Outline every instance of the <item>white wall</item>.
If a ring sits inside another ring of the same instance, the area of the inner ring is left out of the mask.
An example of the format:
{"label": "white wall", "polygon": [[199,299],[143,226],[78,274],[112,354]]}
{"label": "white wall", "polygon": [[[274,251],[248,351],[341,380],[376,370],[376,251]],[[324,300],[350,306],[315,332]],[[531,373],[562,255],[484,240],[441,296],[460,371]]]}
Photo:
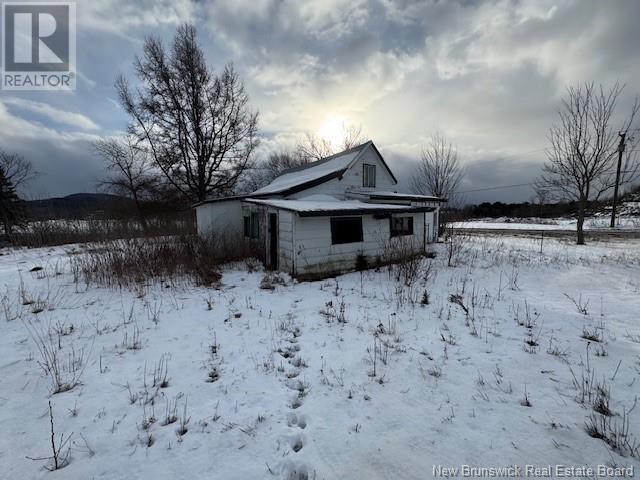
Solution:
{"label": "white wall", "polygon": [[279,236],[278,241],[279,269],[291,273],[293,270],[293,260],[294,242],[293,244],[294,214],[288,211],[280,210],[278,212]]}
{"label": "white wall", "polygon": [[299,276],[335,273],[354,269],[356,258],[361,253],[365,255],[370,265],[375,263],[377,257],[383,257],[385,244],[394,244],[411,241],[419,252],[424,248],[424,213],[403,214],[398,216],[412,216],[414,225],[414,235],[390,238],[390,223],[388,218],[377,219],[372,215],[363,215],[363,241],[355,243],[332,245],[331,236],[330,217],[295,217],[294,253],[295,269],[295,274]]}
{"label": "white wall", "polygon": [[202,204],[196,207],[196,215],[198,234],[203,235],[214,233],[243,234],[243,220],[241,204],[241,200],[226,200]]}
{"label": "white wall", "polygon": [[[333,195],[339,198],[344,198],[345,191],[356,189],[366,191],[389,191],[395,189],[396,185],[374,149],[370,145],[362,154],[358,160],[351,168],[346,171],[341,179],[336,178],[322,184],[303,191],[291,195],[286,198],[291,199],[298,199],[306,196],[318,194],[326,194]],[[376,188],[363,188],[363,163],[376,165]]]}

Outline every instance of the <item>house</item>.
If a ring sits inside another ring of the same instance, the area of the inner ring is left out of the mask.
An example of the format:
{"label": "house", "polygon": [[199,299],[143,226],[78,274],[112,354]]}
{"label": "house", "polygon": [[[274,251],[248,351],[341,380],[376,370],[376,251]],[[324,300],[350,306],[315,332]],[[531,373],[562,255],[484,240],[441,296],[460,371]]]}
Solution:
{"label": "house", "polygon": [[317,278],[356,269],[356,263],[371,265],[389,259],[399,251],[417,253],[426,251],[428,244],[437,240],[439,208],[444,199],[396,192],[397,179],[372,141],[363,144],[301,167],[286,170],[269,184],[248,195],[207,200],[196,205],[197,229],[202,236],[210,234],[232,236],[235,241],[252,242],[259,247],[267,268],[285,271],[298,278]]}

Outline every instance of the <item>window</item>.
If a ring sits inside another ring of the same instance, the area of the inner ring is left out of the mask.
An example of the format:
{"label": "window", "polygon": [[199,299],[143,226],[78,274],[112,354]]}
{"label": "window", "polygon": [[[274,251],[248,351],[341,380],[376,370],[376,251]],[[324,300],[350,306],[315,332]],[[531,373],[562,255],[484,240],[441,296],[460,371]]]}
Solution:
{"label": "window", "polygon": [[413,235],[413,217],[408,216],[406,217],[391,217],[390,221],[391,223],[391,237],[403,236],[408,235]]}
{"label": "window", "polygon": [[363,187],[376,187],[376,166],[368,164],[363,164]]}
{"label": "window", "polygon": [[339,217],[330,219],[331,225],[331,233],[332,245],[362,242],[363,240],[362,217]]}
{"label": "window", "polygon": [[258,212],[248,212],[244,214],[244,236],[250,238],[255,239],[259,238],[260,226],[260,217]]}

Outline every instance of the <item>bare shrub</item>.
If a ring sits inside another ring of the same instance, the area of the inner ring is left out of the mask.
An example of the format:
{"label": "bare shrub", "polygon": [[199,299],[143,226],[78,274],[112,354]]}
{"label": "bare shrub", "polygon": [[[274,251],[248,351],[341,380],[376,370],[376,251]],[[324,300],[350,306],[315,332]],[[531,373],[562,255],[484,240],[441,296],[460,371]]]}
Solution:
{"label": "bare shrub", "polygon": [[612,416],[613,413],[609,405],[610,395],[610,391],[604,379],[603,382],[596,385],[595,390],[595,398],[592,405],[594,411],[602,415],[607,416]]}
{"label": "bare shrub", "polygon": [[346,316],[346,305],[344,297],[340,301],[334,304],[333,300],[326,302],[324,307],[320,310],[320,314],[326,318],[328,323],[335,321],[339,323],[347,323]]}
{"label": "bare shrub", "polygon": [[468,236],[458,233],[453,227],[449,227],[446,231],[447,262],[447,267],[454,267],[461,264],[467,252],[470,248]]}
{"label": "bare shrub", "polygon": [[525,384],[524,393],[524,397],[521,399],[520,404],[521,406],[528,407],[532,407],[532,405],[529,398],[526,386]]}
{"label": "bare shrub", "polygon": [[206,237],[190,235],[187,236],[130,239],[102,242],[81,254],[72,255],[70,260],[72,271],[77,272],[76,278],[81,279],[88,284],[92,283],[112,287],[128,287],[152,280],[170,282],[184,280],[191,281],[199,285],[216,285],[220,282],[219,264],[240,259],[252,253],[244,245],[227,239],[212,236]]}
{"label": "bare shrub", "polygon": [[583,329],[581,334],[581,338],[598,343],[603,342],[604,340],[604,335],[603,330],[601,326],[591,326],[584,324]]}
{"label": "bare shrub", "polygon": [[588,299],[584,301],[583,302],[582,295],[581,293],[577,299],[565,293],[564,296],[568,298],[573,304],[578,312],[579,313],[583,315],[588,315],[588,307],[589,301]]}
{"label": "bare shrub", "polygon": [[2,296],[1,301],[0,301],[5,319],[8,322],[18,319],[22,318],[22,307],[19,296],[15,296],[10,293],[8,285],[5,292]]}
{"label": "bare shrub", "polygon": [[415,239],[407,237],[395,237],[381,243],[382,256],[379,263],[390,266],[389,271],[396,281],[408,287],[412,287],[420,278],[422,269],[422,262],[424,258],[424,253],[421,245]]}
{"label": "bare shrub", "polygon": [[58,336],[58,342],[56,342],[54,334],[50,328],[46,332],[37,327],[32,322],[27,322],[25,325],[40,355],[40,359],[38,364],[46,375],[50,377],[52,383],[51,388],[51,393],[54,394],[69,391],[79,384],[83,373],[88,362],[88,355],[84,347],[77,352],[72,346],[65,359],[61,354],[61,347]]}
{"label": "bare shrub", "polygon": [[154,366],[152,387],[166,388],[169,386],[168,367],[168,354],[162,354],[158,362]]}
{"label": "bare shrub", "polygon": [[174,423],[178,420],[177,409],[177,402],[178,398],[176,397],[173,402],[167,397],[166,402],[165,414],[163,419],[161,423],[164,426],[169,425]]}
{"label": "bare shrub", "polygon": [[188,425],[191,417],[187,415],[188,398],[185,398],[185,402],[183,408],[183,412],[179,419],[179,426],[177,432],[178,437],[180,438],[185,435],[188,431]]}
{"label": "bare shrub", "polygon": [[123,334],[123,340],[121,344],[121,347],[126,350],[141,350],[143,345],[141,335],[140,330],[136,324],[134,324],[131,332],[125,330]]}
{"label": "bare shrub", "polygon": [[31,460],[37,461],[46,460],[51,460],[52,463],[44,467],[50,471],[55,471],[66,467],[69,463],[71,448],[70,443],[73,433],[71,434],[65,439],[64,433],[61,435],[59,440],[56,444],[56,442],[51,401],[49,401],[50,437],[52,452],[51,456],[38,458],[26,457]]}
{"label": "bare shrub", "polygon": [[600,439],[607,443],[616,452],[623,456],[631,456],[636,458],[640,457],[640,443],[630,430],[630,410],[623,409],[622,415],[618,417],[592,413],[585,423],[585,429],[589,436],[593,438]]}
{"label": "bare shrub", "polygon": [[547,354],[554,356],[564,362],[568,364],[568,355],[569,357],[568,349],[562,349],[555,343],[553,338],[549,338],[549,346],[547,349]]}

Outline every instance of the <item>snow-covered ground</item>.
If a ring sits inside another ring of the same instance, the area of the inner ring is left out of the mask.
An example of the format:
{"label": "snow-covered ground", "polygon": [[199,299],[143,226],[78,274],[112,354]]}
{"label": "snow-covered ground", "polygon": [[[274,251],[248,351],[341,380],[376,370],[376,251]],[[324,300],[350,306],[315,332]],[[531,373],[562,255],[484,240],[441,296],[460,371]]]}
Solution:
{"label": "snow-covered ground", "polygon": [[[535,230],[540,231],[544,230],[565,231],[576,231],[577,225],[576,219],[572,218],[520,218],[500,217],[498,218],[484,218],[467,221],[453,223],[454,228],[467,229],[489,229],[512,230]],[[585,219],[584,230],[610,230],[610,218],[606,216],[593,216]],[[616,229],[623,230],[640,230],[640,216],[622,216],[617,219],[616,225]]]}
{"label": "snow-covered ground", "polygon": [[[0,264],[4,318],[0,318],[0,454],[2,478],[119,479],[287,479],[431,479],[434,467],[528,465],[611,466],[640,468],[637,449],[640,436],[640,407],[634,408],[640,384],[640,241],[632,240],[576,246],[560,240],[547,240],[541,255],[538,241],[521,238],[473,238],[457,243],[457,266],[447,267],[447,245],[436,245],[436,259],[424,261],[418,279],[409,288],[386,269],[349,274],[319,282],[274,284],[274,290],[259,288],[265,274],[241,264],[225,268],[220,289],[175,285],[148,285],[132,291],[106,289],[74,282],[66,252],[79,253],[83,247],[1,251]],[[59,356],[62,380],[70,381],[69,369],[81,373],[78,384],[66,392],[51,394],[52,379],[43,372],[38,336]],[[588,434],[585,427],[592,415],[620,428],[628,419],[627,446],[618,450]],[[62,434],[72,440],[68,466],[49,473],[52,460],[30,460],[51,456],[49,400],[52,406],[56,443]],[[609,418],[593,411],[598,399],[613,413]]]}

